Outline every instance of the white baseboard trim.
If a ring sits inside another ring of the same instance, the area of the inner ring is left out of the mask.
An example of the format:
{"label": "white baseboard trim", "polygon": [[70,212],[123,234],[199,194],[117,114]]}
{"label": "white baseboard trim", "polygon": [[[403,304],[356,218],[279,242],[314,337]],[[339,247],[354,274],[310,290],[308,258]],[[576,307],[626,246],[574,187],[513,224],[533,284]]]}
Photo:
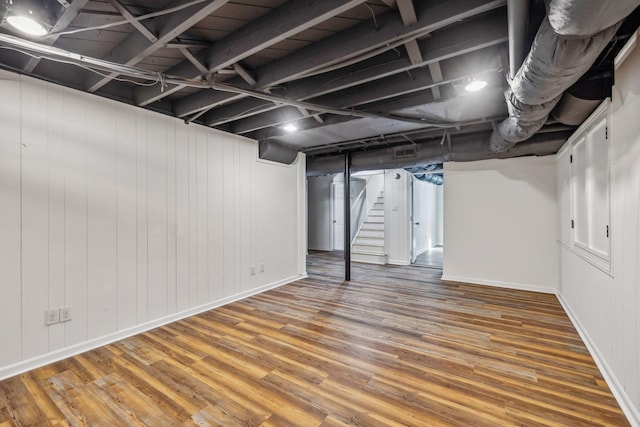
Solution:
{"label": "white baseboard trim", "polygon": [[290,277],[230,296],[213,301],[156,319],[97,338],[93,339],[25,360],[0,368],[0,381],[23,373],[73,356],[129,337],[206,311],[264,292],[307,277],[306,273]]}
{"label": "white baseboard trim", "polygon": [[452,276],[443,274],[441,280],[445,281],[466,283],[490,286],[504,288],[552,294],[557,294],[557,288],[537,285],[517,283],[488,280],[470,277]]}
{"label": "white baseboard trim", "polygon": [[588,349],[596,364],[630,424],[634,427],[640,427],[640,410],[636,408],[604,358],[587,331],[583,326],[562,295],[558,294],[557,298],[573,324]]}
{"label": "white baseboard trim", "polygon": [[410,262],[406,261],[407,260],[402,260],[388,259],[387,262],[387,264],[393,265],[397,265],[402,266],[411,265]]}

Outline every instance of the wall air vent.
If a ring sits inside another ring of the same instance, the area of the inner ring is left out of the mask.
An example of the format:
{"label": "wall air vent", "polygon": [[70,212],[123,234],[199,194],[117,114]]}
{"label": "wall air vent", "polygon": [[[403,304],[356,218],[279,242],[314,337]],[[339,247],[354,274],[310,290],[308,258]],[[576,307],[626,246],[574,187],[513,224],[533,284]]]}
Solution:
{"label": "wall air vent", "polygon": [[413,158],[417,157],[417,151],[415,146],[405,146],[401,147],[398,147],[394,149],[393,155],[394,159],[402,159]]}

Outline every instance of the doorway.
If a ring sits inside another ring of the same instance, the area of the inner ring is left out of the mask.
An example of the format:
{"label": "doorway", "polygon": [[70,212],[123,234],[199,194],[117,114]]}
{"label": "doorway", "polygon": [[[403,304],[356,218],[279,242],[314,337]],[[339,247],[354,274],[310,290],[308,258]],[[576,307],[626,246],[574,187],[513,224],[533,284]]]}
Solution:
{"label": "doorway", "polygon": [[332,232],[333,236],[333,250],[344,250],[344,236],[345,232],[344,225],[344,182],[332,182],[332,220],[333,228]]}
{"label": "doorway", "polygon": [[411,265],[423,267],[443,268],[443,185],[424,181],[412,176],[411,185],[411,208],[410,212],[411,242]]}

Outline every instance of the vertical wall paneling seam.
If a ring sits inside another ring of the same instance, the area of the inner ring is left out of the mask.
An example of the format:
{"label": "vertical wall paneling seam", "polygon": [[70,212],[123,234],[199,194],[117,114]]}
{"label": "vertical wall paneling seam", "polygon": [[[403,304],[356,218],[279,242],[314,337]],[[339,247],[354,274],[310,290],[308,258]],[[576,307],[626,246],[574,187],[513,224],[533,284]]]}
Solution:
{"label": "vertical wall paneling seam", "polygon": [[149,242],[150,238],[149,233],[149,162],[150,153],[149,155],[149,129],[148,118],[145,117],[145,185],[144,189],[146,197],[146,202],[145,207],[146,211],[145,222],[146,234],[145,232],[146,239],[145,243],[146,251],[146,278],[144,286],[146,299],[145,320],[148,320],[149,316]]}
{"label": "vertical wall paneling seam", "polygon": [[[168,177],[169,169],[169,155],[168,146],[169,146],[167,138],[165,136],[165,162],[164,169],[165,187],[165,201],[164,206],[166,217],[164,238],[165,236],[165,245],[166,249],[165,256],[165,275],[167,280],[167,284],[165,292],[166,294],[166,305],[165,316],[171,313],[169,305],[170,297],[169,292],[170,288],[169,267],[169,224],[170,220],[169,215],[169,175]],[[168,127],[170,122],[165,122],[165,135],[168,136]]]}
{"label": "vertical wall paneling seam", "polygon": [[[48,116],[49,116],[49,92],[50,88],[49,83],[45,83],[45,98],[41,104],[45,110],[43,119],[45,120],[46,131],[44,133],[44,142],[46,145],[46,160],[47,182],[42,184],[46,185],[47,195],[47,212],[46,216],[47,220],[46,247],[46,273],[47,311],[51,306],[51,284],[50,251],[50,247],[51,247],[49,223],[51,215],[51,168],[50,162],[51,140]],[[47,351],[51,351],[51,340],[50,336],[52,327],[48,327],[47,332]]]}
{"label": "vertical wall paneling seam", "polygon": [[115,312],[115,330],[119,330],[120,323],[119,318],[120,310],[118,306],[119,298],[119,288],[120,282],[118,252],[120,236],[119,233],[119,218],[120,213],[119,206],[119,195],[120,189],[118,177],[119,177],[119,131],[120,119],[117,111],[115,117],[116,121],[115,125],[114,138],[115,162],[115,180],[114,184],[115,188],[115,211],[116,215],[115,222],[115,249],[116,253],[115,260],[115,282],[113,285],[115,288],[115,295],[116,307],[114,308]]}
{"label": "vertical wall paneling seam", "polygon": [[24,334],[23,315],[24,307],[23,264],[24,251],[23,250],[24,229],[23,224],[23,206],[24,202],[23,189],[23,150],[24,146],[23,139],[24,110],[23,105],[23,76],[19,76],[18,82],[19,88],[19,117],[20,121],[19,134],[19,145],[20,166],[19,170],[20,208],[20,267],[19,271],[20,283],[20,347],[20,360],[24,360],[23,344]]}
{"label": "vertical wall paneling seam", "polygon": [[207,274],[207,300],[210,300],[212,296],[210,283],[212,279],[210,258],[209,256],[211,251],[210,244],[210,232],[211,212],[209,192],[209,187],[210,183],[209,178],[211,171],[210,170],[212,166],[209,161],[210,157],[209,158],[210,142],[207,134],[206,147],[205,163],[206,167],[205,174],[205,187],[207,212],[205,216],[206,232],[205,234],[206,238],[206,246]]}
{"label": "vertical wall paneling seam", "polygon": [[[66,128],[63,124],[62,129],[62,163],[63,167],[62,174],[62,183],[63,187],[62,191],[63,219],[62,223],[63,229],[62,237],[63,255],[62,259],[63,263],[63,269],[64,282],[62,287],[64,306],[68,305],[66,289],[67,275],[66,266],[67,252],[66,229],[67,201],[67,184],[65,167],[65,163],[67,156],[67,150],[68,146],[67,141]],[[67,89],[62,89],[62,114],[64,118],[64,111],[65,99],[67,95]],[[63,322],[63,343],[65,347],[67,345],[66,338],[66,331],[67,325]]]}
{"label": "vertical wall paneling seam", "polygon": [[88,156],[88,144],[87,127],[88,107],[90,99],[87,93],[82,94],[84,110],[84,131],[83,133],[84,157],[83,161],[84,165],[84,188],[85,192],[84,196],[85,208],[85,213],[86,217],[85,222],[86,229],[85,244],[85,289],[85,306],[86,308],[85,319],[86,324],[84,341],[86,341],[89,336],[89,254],[89,235],[90,231],[89,222],[89,184],[88,179],[89,169],[87,164]]}

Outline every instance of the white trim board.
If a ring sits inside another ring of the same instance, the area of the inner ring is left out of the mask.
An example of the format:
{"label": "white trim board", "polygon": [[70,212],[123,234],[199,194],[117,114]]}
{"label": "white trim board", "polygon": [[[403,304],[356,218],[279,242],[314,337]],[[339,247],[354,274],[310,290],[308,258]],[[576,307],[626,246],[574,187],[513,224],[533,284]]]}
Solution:
{"label": "white trim board", "polygon": [[640,412],[634,407],[633,403],[613,373],[608,364],[587,332],[573,312],[568,304],[560,294],[556,294],[558,300],[570,319],[587,348],[615,398],[632,427],[640,427]]}
{"label": "white trim board", "polygon": [[246,291],[176,313],[126,329],[115,332],[99,338],[94,339],[62,349],[9,365],[0,369],[0,381],[49,364],[98,348],[176,321],[208,311],[215,308],[291,283],[309,277],[305,274],[300,274]]}
{"label": "white trim board", "polygon": [[543,293],[557,295],[557,288],[550,286],[549,287],[529,284],[505,282],[481,279],[470,277],[453,276],[449,275],[443,275],[441,279],[443,281],[482,285],[503,288]]}

